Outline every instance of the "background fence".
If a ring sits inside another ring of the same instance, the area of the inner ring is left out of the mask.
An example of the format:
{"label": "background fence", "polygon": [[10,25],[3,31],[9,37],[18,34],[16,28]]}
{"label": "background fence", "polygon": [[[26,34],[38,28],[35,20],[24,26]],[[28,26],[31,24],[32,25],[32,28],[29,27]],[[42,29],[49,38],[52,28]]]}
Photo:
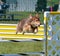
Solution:
{"label": "background fence", "polygon": [[31,11],[31,12],[35,11],[35,7],[37,0],[9,0],[11,1],[7,0],[6,1],[6,3],[10,5],[9,10],[10,11]]}

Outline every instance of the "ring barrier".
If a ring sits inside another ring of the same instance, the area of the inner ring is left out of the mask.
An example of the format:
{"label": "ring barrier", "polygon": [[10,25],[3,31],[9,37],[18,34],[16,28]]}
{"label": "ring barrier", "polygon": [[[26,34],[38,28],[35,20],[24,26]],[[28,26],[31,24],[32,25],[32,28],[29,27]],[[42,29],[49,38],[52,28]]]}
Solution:
{"label": "ring barrier", "polygon": [[[44,15],[44,24],[45,34],[46,40],[45,38],[46,42],[46,46],[45,44],[46,48],[46,56],[60,56],[60,12],[45,12]],[[50,40],[46,39],[49,37],[48,36],[52,39]],[[48,35],[47,33],[48,31]]]}

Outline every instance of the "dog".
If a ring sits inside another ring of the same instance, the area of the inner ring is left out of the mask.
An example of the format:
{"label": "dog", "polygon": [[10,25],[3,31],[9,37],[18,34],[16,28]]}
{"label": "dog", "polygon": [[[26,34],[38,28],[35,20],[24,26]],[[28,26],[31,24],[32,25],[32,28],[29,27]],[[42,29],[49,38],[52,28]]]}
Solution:
{"label": "dog", "polygon": [[34,16],[33,17],[30,13],[30,15],[27,19],[23,19],[20,21],[19,22],[17,25],[16,34],[19,32],[22,32],[23,34],[26,33],[37,33],[38,31],[38,27],[40,26],[40,22],[39,15],[37,14]]}

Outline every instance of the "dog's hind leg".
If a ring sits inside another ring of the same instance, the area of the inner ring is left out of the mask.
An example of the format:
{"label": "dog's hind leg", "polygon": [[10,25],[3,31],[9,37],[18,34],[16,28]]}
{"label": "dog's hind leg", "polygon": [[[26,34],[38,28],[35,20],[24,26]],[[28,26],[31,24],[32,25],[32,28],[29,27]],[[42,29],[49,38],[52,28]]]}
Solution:
{"label": "dog's hind leg", "polygon": [[18,32],[19,31],[16,31],[16,35]]}
{"label": "dog's hind leg", "polygon": [[24,35],[25,32],[21,33]]}
{"label": "dog's hind leg", "polygon": [[17,35],[19,28],[17,24],[16,31],[16,33]]}
{"label": "dog's hind leg", "polygon": [[17,34],[19,30],[17,28],[16,33]]}

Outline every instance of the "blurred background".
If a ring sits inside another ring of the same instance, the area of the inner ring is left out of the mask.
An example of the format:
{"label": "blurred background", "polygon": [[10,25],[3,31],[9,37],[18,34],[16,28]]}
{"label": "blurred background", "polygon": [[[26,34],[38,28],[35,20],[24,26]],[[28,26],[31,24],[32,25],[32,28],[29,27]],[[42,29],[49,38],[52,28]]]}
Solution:
{"label": "blurred background", "polygon": [[[41,20],[40,18],[40,20],[43,25],[43,19],[44,21],[43,16],[44,11],[51,11],[51,7],[52,9],[52,11],[57,11],[59,8],[59,0],[0,0],[0,23],[17,23],[18,21],[24,18],[26,18],[30,15],[29,14],[35,15],[37,13],[41,14],[40,15]],[[15,22],[13,22],[13,21],[14,21]]]}

